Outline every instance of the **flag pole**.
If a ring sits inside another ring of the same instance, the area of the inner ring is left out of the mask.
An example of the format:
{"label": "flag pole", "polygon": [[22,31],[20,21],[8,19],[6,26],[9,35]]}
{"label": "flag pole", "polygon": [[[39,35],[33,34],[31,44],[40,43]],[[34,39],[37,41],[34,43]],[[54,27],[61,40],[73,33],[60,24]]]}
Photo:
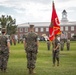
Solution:
{"label": "flag pole", "polygon": [[[54,0],[52,0],[52,11],[51,22],[49,27],[49,31],[50,35],[49,37],[50,41],[53,41],[53,44],[55,44],[55,40],[56,34],[57,36],[60,32],[60,24],[56,11],[55,7]],[[56,45],[54,45],[54,46],[55,46]]]}

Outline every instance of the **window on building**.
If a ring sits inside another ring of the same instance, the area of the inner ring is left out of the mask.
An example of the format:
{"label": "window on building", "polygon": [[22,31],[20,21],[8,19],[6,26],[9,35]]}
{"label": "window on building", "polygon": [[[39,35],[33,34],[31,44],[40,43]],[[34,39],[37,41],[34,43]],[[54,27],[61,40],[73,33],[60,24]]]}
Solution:
{"label": "window on building", "polygon": [[35,32],[38,32],[38,28],[35,28]]}
{"label": "window on building", "polygon": [[23,32],[23,28],[20,28],[20,32]]}
{"label": "window on building", "polygon": [[40,28],[40,31],[43,32],[45,30],[42,28]]}
{"label": "window on building", "polygon": [[49,30],[49,28],[46,28],[46,32],[50,31]]}
{"label": "window on building", "polygon": [[71,31],[74,31],[74,26],[71,26]]}
{"label": "window on building", "polygon": [[64,27],[61,27],[61,31],[64,31],[63,28]]}
{"label": "window on building", "polygon": [[65,27],[65,31],[68,31],[68,27]]}
{"label": "window on building", "polygon": [[71,39],[73,37],[74,33],[71,33]]}
{"label": "window on building", "polygon": [[28,28],[25,28],[25,32],[28,32]]}

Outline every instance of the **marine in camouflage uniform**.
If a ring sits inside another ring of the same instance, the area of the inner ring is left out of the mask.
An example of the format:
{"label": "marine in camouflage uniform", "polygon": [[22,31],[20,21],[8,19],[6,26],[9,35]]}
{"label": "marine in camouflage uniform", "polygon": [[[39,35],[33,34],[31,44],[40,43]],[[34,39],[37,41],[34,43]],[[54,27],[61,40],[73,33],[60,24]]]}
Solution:
{"label": "marine in camouflage uniform", "polygon": [[66,44],[67,50],[71,49],[70,48],[70,39],[68,37]]}
{"label": "marine in camouflage uniform", "polygon": [[57,60],[57,66],[59,66],[59,49],[60,43],[58,39],[57,40],[58,35],[56,35],[55,38],[56,39],[52,42],[53,46],[53,53],[52,51],[53,55],[53,66],[55,66]]}
{"label": "marine in camouflage uniform", "polygon": [[28,32],[25,36],[24,45],[26,53],[27,61],[27,67],[29,70],[30,75],[32,73],[34,73],[35,66],[37,57],[38,49],[38,39],[37,41],[38,35],[34,32],[33,27],[35,26],[31,25],[30,26],[30,32]]}
{"label": "marine in camouflage uniform", "polygon": [[2,35],[0,35],[0,68],[2,72],[6,72],[7,66],[9,55],[9,48],[10,44],[9,40],[5,34],[6,30],[4,27],[2,30]]}
{"label": "marine in camouflage uniform", "polygon": [[64,39],[61,39],[60,42],[61,47],[61,51],[65,50],[64,49]]}
{"label": "marine in camouflage uniform", "polygon": [[47,40],[47,49],[50,50],[50,46],[51,46],[50,40]]}

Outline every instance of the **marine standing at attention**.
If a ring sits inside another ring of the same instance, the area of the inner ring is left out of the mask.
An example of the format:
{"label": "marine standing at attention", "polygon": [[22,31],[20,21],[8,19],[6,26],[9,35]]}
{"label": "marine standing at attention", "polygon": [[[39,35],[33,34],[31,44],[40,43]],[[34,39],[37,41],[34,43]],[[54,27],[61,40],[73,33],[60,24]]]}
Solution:
{"label": "marine standing at attention", "polygon": [[23,43],[24,43],[25,51],[26,51],[27,63],[27,67],[29,71],[29,74],[32,74],[36,72],[34,71],[37,57],[38,49],[38,34],[34,32],[34,25],[30,25],[30,31],[25,35]]}
{"label": "marine standing at attention", "polygon": [[10,50],[9,52],[10,46],[10,41],[7,36],[6,33],[6,29],[4,28],[2,28],[2,35],[0,35],[0,70],[3,72],[7,72],[7,65],[9,57],[9,54]]}
{"label": "marine standing at attention", "polygon": [[57,66],[59,66],[59,51],[60,43],[58,39],[58,35],[55,35],[55,39],[52,44],[53,44],[53,53],[52,51],[53,55],[53,66],[55,66],[57,60]]}

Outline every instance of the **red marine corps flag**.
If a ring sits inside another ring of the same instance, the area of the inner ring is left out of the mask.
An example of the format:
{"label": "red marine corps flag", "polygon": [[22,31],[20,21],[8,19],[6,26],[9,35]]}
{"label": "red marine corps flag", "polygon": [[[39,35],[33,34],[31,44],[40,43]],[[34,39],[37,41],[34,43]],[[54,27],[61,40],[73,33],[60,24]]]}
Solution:
{"label": "red marine corps flag", "polygon": [[49,40],[53,41],[55,37],[55,35],[57,35],[61,33],[60,28],[60,23],[55,9],[54,0],[53,2],[52,9],[52,13],[51,22],[49,28]]}

